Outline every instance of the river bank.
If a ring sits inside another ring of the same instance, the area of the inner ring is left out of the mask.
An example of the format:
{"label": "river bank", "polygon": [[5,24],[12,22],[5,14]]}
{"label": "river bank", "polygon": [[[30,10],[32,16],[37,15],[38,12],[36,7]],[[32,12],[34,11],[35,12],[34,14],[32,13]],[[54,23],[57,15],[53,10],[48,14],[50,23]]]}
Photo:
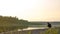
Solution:
{"label": "river bank", "polygon": [[[44,27],[41,27],[41,28],[35,28],[35,27],[33,28],[30,27],[31,28],[23,29],[23,30],[19,30],[19,29],[15,31],[4,32],[0,33],[0,34],[44,34],[50,32],[50,33],[57,33],[60,34],[60,27],[55,27],[55,28],[44,28]],[[51,32],[50,31],[51,31]]]}

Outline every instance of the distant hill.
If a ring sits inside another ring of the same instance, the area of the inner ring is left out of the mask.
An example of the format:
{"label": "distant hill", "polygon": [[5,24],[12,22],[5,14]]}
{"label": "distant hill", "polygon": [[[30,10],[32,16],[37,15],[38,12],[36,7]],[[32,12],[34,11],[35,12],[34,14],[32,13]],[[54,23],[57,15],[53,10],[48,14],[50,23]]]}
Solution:
{"label": "distant hill", "polygon": [[[38,22],[34,21],[36,22],[32,22],[30,23],[35,23],[43,25],[46,25],[48,23],[46,22]],[[51,23],[53,25],[60,25],[60,22],[48,22]]]}
{"label": "distant hill", "polygon": [[[34,21],[36,22],[30,22],[38,25],[44,25],[45,26],[46,25],[47,27],[47,22],[38,22]],[[60,26],[60,22],[55,22],[57,21],[53,22],[48,22],[53,26]]]}

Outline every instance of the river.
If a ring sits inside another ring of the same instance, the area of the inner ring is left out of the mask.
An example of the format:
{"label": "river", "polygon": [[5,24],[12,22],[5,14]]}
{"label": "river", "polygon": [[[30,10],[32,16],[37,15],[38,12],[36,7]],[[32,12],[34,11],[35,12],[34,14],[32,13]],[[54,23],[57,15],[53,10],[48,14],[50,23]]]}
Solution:
{"label": "river", "polygon": [[[49,27],[29,27],[22,30],[29,30],[40,29],[47,29]],[[21,31],[21,29],[18,29],[18,31]]]}

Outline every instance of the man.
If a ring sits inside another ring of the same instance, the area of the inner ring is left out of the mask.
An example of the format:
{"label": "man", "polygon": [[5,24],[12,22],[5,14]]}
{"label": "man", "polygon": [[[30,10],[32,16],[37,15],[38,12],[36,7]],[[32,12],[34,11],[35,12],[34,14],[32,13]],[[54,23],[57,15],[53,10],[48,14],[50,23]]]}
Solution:
{"label": "man", "polygon": [[52,27],[50,23],[48,21],[48,27],[51,28]]}

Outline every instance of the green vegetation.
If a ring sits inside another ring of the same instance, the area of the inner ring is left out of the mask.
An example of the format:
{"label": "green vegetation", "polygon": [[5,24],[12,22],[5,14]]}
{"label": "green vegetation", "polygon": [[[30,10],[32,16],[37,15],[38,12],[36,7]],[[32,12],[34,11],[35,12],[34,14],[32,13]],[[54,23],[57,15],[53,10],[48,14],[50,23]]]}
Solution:
{"label": "green vegetation", "polygon": [[55,28],[51,28],[47,30],[46,29],[45,34],[58,34],[58,32],[59,30]]}
{"label": "green vegetation", "polygon": [[26,20],[19,20],[19,19],[15,17],[11,17],[10,15],[10,17],[6,16],[0,16],[0,32],[4,32],[7,31],[20,29],[27,28],[28,26],[27,22],[28,24],[28,21]]}
{"label": "green vegetation", "polygon": [[29,31],[28,34],[31,34],[31,31]]}
{"label": "green vegetation", "polygon": [[0,16],[0,32],[4,32],[14,30],[27,28],[31,25],[38,25],[36,26],[42,25],[40,23],[36,23],[28,22],[27,20],[19,19],[17,17],[5,16]]}

